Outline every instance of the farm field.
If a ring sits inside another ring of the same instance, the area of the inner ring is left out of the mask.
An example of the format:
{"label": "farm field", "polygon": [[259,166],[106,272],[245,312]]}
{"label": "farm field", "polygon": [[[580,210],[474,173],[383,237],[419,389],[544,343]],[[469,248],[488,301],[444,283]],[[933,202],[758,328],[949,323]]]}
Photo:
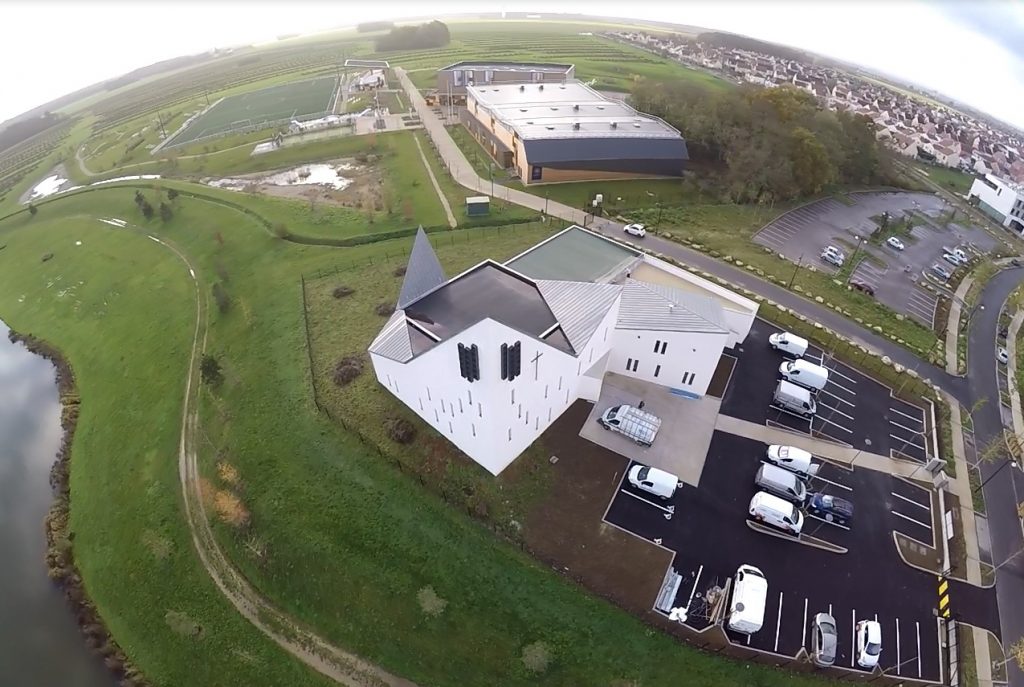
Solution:
{"label": "farm field", "polygon": [[[464,685],[677,684],[680,673],[702,685],[758,684],[773,687],[820,684],[812,679],[698,653],[579,588],[500,540],[461,510],[451,507],[316,411],[311,403],[299,275],[321,274],[343,265],[375,267],[346,277],[359,296],[350,306],[330,296],[319,310],[323,328],[344,330],[345,307],[363,308],[387,299],[398,286],[394,271],[411,245],[410,238],[342,249],[297,245],[276,239],[247,213],[180,196],[174,200],[174,219],[145,223],[131,199],[134,186],[121,185],[41,203],[35,218],[26,213],[0,223],[0,237],[8,246],[0,256],[0,313],[17,329],[34,332],[66,350],[80,377],[83,414],[72,457],[73,525],[88,586],[121,643],[156,685],[205,684],[252,686],[324,683],[256,633],[222,599],[200,570],[183,524],[175,459],[183,374],[194,304],[188,272],[169,254],[134,230],[108,229],[89,218],[119,216],[176,245],[193,262],[205,297],[215,281],[227,292],[226,307],[212,308],[207,351],[223,363],[223,385],[202,390],[201,466],[212,490],[237,492],[245,522],[225,511],[216,525],[217,538],[247,578],[275,603],[332,640],[422,685]],[[545,235],[541,230],[503,232],[498,240],[488,228],[485,239],[438,241],[438,255],[449,272],[486,257],[507,258]],[[523,649],[541,643],[553,657],[540,673],[525,668]],[[359,314],[362,324],[336,350],[359,354],[358,341],[376,315]],[[63,296],[45,285],[56,278],[80,286]],[[116,407],[130,411],[115,425],[101,423]],[[182,632],[181,617],[201,626],[201,637]],[[433,597],[446,601],[440,612],[418,600]],[[46,251],[55,256],[40,267],[39,256]]]}
{"label": "farm field", "polygon": [[214,105],[180,132],[172,137],[168,145],[178,146],[225,133],[263,128],[274,123],[285,123],[292,119],[304,120],[318,117],[330,112],[337,88],[337,79],[331,76],[275,86],[228,97]]}

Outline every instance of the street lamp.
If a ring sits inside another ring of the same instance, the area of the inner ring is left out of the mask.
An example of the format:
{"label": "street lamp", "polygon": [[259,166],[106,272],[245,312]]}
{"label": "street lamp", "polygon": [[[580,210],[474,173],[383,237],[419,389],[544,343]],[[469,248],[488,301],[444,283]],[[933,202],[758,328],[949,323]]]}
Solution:
{"label": "street lamp", "polygon": [[787,290],[791,289],[797,275],[802,265],[802,261],[805,254],[801,253],[800,257],[789,282],[787,285]]}

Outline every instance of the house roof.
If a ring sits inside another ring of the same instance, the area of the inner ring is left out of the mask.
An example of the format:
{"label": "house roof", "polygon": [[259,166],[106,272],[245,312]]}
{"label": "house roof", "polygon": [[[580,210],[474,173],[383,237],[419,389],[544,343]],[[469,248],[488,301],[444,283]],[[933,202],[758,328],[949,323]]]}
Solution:
{"label": "house roof", "polygon": [[424,229],[420,226],[415,237],[402,286],[397,303],[398,309],[404,309],[410,303],[431,290],[441,285],[446,281],[443,270]]}
{"label": "house roof", "polygon": [[369,346],[369,351],[390,359],[402,362],[409,360],[414,356],[409,332],[410,328],[406,321],[404,313],[400,310],[396,310],[389,319],[381,331]]}
{"label": "house roof", "polygon": [[511,72],[528,72],[566,73],[573,68],[572,64],[563,63],[519,62],[461,61],[443,67],[437,71],[448,71],[457,69],[470,70],[493,70]]}
{"label": "house roof", "polygon": [[623,289],[617,326],[622,329],[715,333],[728,333],[721,306],[711,297],[690,293],[667,286],[628,279]]}
{"label": "house roof", "polygon": [[595,282],[603,282],[619,273],[640,256],[639,251],[574,225],[509,260],[506,265],[518,272],[536,280],[561,280]]}
{"label": "house roof", "polygon": [[536,285],[558,321],[562,331],[575,351],[582,351],[591,338],[611,307],[613,307],[622,290],[621,285],[566,281],[538,280]]}

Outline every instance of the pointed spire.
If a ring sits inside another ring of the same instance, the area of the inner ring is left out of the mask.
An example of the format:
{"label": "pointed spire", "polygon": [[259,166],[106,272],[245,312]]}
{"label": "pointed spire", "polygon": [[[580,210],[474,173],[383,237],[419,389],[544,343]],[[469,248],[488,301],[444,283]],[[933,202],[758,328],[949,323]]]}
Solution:
{"label": "pointed spire", "polygon": [[420,224],[415,238],[397,305],[398,309],[403,309],[429,291],[442,284],[446,281],[443,270],[426,234]]}

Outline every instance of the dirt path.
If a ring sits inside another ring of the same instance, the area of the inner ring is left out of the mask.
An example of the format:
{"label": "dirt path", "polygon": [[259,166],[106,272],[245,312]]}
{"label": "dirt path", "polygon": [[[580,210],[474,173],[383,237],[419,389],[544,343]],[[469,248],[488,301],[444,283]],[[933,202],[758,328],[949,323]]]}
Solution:
{"label": "dirt path", "polygon": [[451,207],[439,184],[420,143],[418,136],[414,136],[414,140],[416,144],[424,166],[427,172],[436,193],[445,211],[450,227],[457,228],[457,221],[453,214]]}
{"label": "dirt path", "polygon": [[198,426],[199,358],[205,350],[208,326],[208,309],[196,270],[183,252],[171,243],[147,233],[141,227],[131,227],[174,253],[186,266],[195,285],[196,318],[184,393],[178,461],[186,518],[195,547],[203,566],[220,591],[244,617],[287,652],[314,670],[347,687],[417,687],[415,683],[396,676],[330,643],[275,607],[249,584],[223,553],[214,536],[200,491],[196,438]]}

